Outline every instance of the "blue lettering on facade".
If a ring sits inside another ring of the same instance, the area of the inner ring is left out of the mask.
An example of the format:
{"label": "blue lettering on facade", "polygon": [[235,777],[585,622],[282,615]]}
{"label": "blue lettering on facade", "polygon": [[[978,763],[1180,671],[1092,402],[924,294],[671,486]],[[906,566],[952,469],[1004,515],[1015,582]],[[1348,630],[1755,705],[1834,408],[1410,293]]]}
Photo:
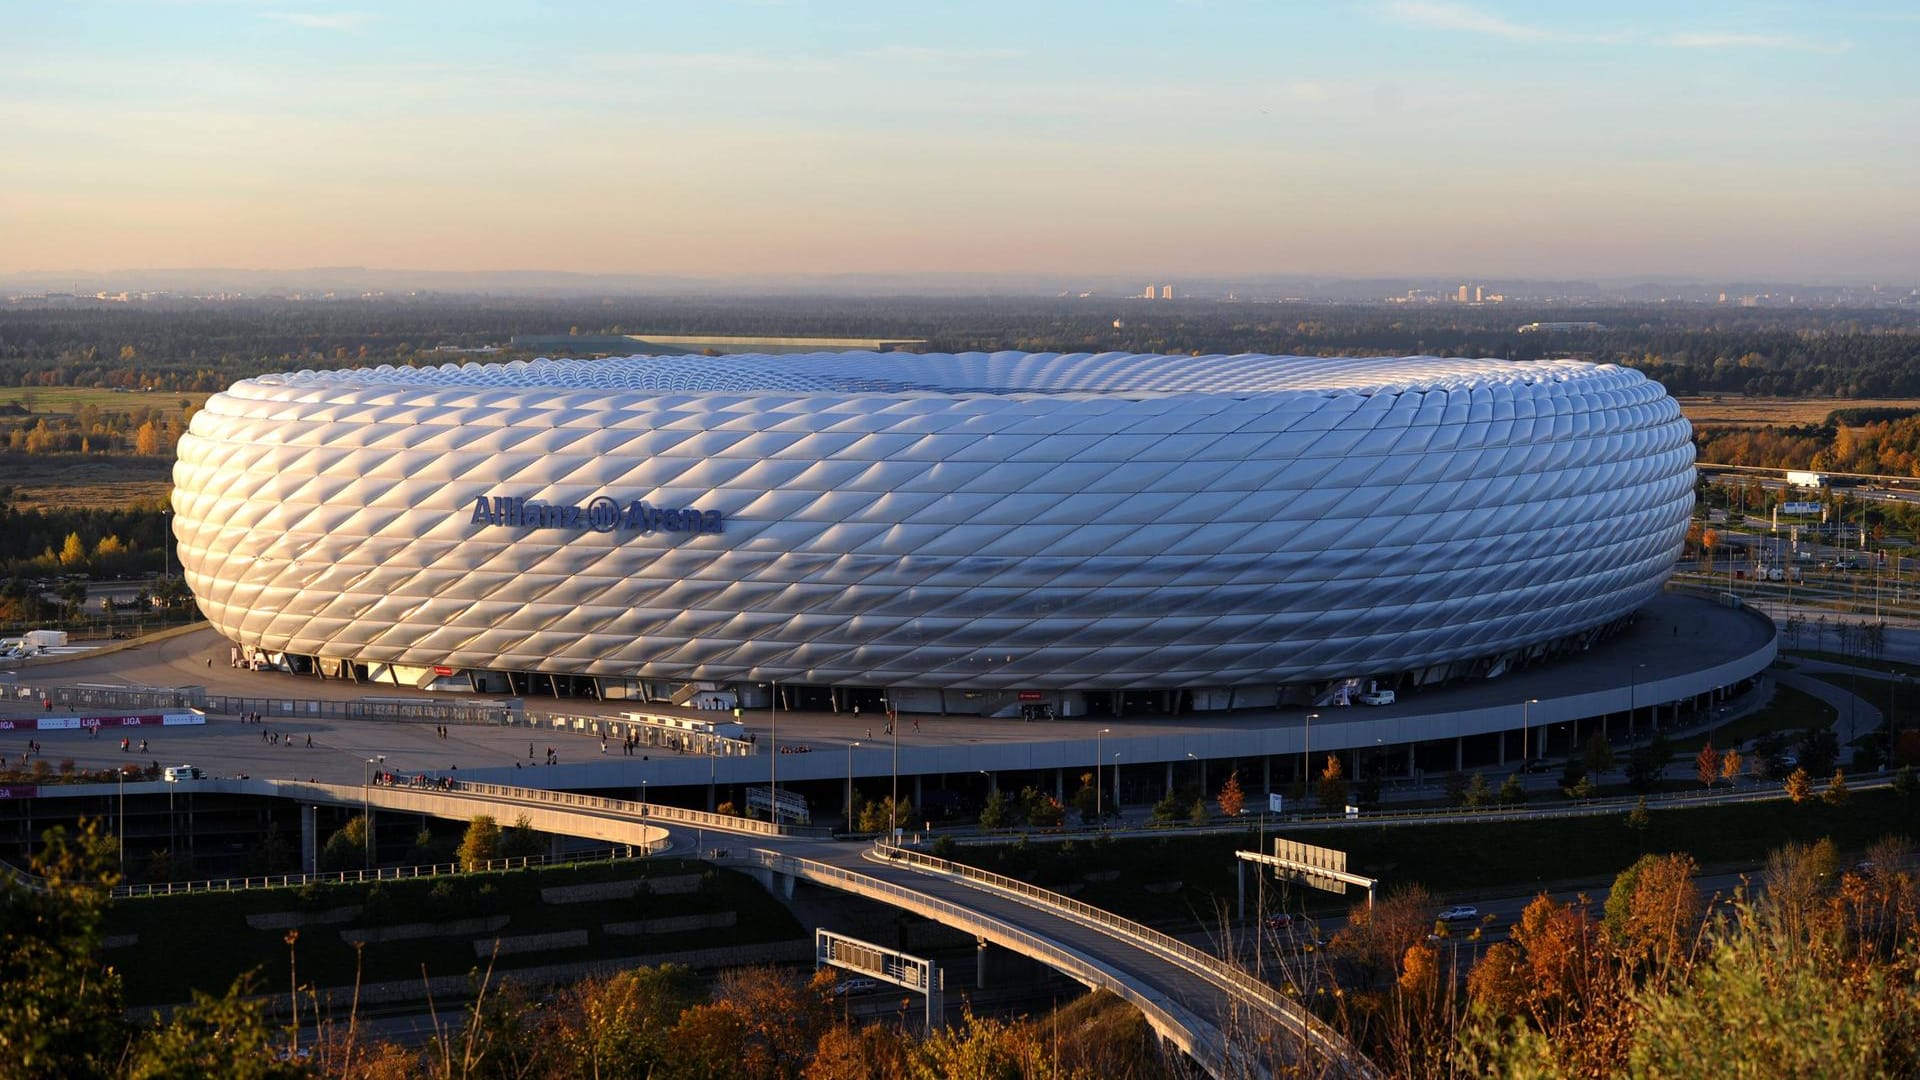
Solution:
{"label": "blue lettering on facade", "polygon": [[703,535],[724,533],[724,516],[721,511],[692,508],[658,508],[636,499],[623,508],[609,496],[598,496],[583,505],[541,503],[522,497],[481,495],[474,498],[469,524],[499,527],[586,530],[603,533],[630,532],[645,535],[661,532]]}

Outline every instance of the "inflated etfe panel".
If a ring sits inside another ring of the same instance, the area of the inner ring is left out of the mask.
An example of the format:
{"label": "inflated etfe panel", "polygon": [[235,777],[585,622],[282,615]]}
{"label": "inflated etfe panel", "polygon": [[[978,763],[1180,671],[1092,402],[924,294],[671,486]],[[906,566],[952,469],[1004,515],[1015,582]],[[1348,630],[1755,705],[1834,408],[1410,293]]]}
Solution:
{"label": "inflated etfe panel", "polygon": [[1676,562],[1693,504],[1690,429],[1663,388],[1628,369],[1566,361],[1242,356],[837,354],[679,357],[303,372],[244,380],[210,400],[178,447],[174,526],[187,579],[209,621],[241,645],[374,662],[688,680],[764,680],[967,689],[1217,687],[1387,673],[1502,652],[1612,621],[1650,599]]}

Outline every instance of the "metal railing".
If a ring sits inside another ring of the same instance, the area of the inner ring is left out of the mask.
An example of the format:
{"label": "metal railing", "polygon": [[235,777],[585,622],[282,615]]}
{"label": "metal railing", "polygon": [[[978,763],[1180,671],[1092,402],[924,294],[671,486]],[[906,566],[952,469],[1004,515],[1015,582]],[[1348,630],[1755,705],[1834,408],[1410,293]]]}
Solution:
{"label": "metal railing", "polygon": [[739,855],[728,855],[724,861],[736,862],[837,887],[856,894],[885,900],[957,926],[973,928],[1002,945],[1049,965],[1086,985],[1110,990],[1139,1008],[1155,1031],[1174,1042],[1216,1076],[1221,1076],[1222,1048],[1201,1039],[1208,1026],[1194,1014],[1170,999],[1152,997],[1119,973],[1075,954],[1058,944],[983,913],[889,882],[828,864],[763,849],[753,849]]}
{"label": "metal railing", "polygon": [[[819,837],[830,835],[829,829],[781,825],[759,820],[659,804],[535,788],[527,788],[483,782],[460,780],[444,794],[457,795],[476,795],[512,803],[594,811],[643,820],[673,822],[714,831],[776,837],[784,836]],[[376,785],[407,790],[406,785]],[[428,788],[429,793],[439,790]]]}
{"label": "metal railing", "polygon": [[22,700],[47,701],[60,708],[158,710],[172,708],[194,708],[223,715],[259,714],[278,719],[369,720],[456,724],[512,725],[520,714],[514,705],[497,702],[471,702],[400,699],[319,700],[278,696],[209,694],[200,686],[176,687],[97,686],[83,685],[43,686],[8,683],[7,689]]}
{"label": "metal railing", "polygon": [[[455,862],[296,874],[258,875],[174,882],[161,882],[114,885],[110,891],[113,898],[126,898],[305,887],[314,884],[343,884],[403,880],[460,874],[524,869],[535,867],[618,861],[634,857],[623,846],[557,855],[520,856],[485,860],[471,867]],[[0,872],[37,894],[48,891],[46,879],[2,862]],[[664,849],[648,845],[648,854]]]}
{"label": "metal railing", "polygon": [[1042,908],[1065,914],[1078,922],[1140,946],[1190,968],[1243,1002],[1279,1021],[1332,1062],[1340,1063],[1358,1077],[1376,1075],[1370,1062],[1342,1036],[1304,1008],[1279,996],[1275,988],[1245,969],[1159,931],[1072,898],[1022,881],[908,849],[883,844],[875,844],[871,854],[881,860],[976,883]]}

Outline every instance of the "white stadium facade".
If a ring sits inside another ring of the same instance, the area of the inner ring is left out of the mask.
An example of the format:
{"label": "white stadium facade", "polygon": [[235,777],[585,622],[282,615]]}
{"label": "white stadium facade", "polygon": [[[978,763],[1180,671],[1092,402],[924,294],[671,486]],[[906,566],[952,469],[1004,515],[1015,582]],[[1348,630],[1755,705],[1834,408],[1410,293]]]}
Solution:
{"label": "white stadium facade", "polygon": [[723,707],[764,703],[772,686],[838,705],[885,698],[895,709],[973,713],[1179,711],[1320,703],[1369,685],[1395,689],[1491,675],[1593,644],[1657,595],[1680,553],[1694,501],[1690,428],[1662,387],[1629,369],[1568,361],[1236,355],[822,353],[793,355],[677,356],[291,373],[244,380],[209,401],[178,446],[173,525],[186,578],[207,618],[246,657],[322,675],[417,687],[586,695]]}

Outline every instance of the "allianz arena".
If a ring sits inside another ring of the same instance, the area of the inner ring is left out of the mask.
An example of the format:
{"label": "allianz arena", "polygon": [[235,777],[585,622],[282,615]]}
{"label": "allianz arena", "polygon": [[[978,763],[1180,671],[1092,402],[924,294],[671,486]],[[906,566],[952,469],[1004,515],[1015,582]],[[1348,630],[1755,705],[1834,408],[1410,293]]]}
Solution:
{"label": "allianz arena", "polygon": [[244,654],[303,671],[406,685],[578,694],[711,705],[763,703],[773,683],[854,702],[884,693],[898,707],[993,713],[1041,700],[1070,714],[1144,695],[1174,711],[1316,701],[1366,680],[1389,688],[1492,675],[1558,651],[1583,649],[1657,594],[1680,553],[1694,498],[1690,429],[1664,388],[1629,369],[1568,361],[1238,356],[828,353],[309,371],[249,379],[212,398],[180,442],[173,507],[181,565],[205,615]]}

